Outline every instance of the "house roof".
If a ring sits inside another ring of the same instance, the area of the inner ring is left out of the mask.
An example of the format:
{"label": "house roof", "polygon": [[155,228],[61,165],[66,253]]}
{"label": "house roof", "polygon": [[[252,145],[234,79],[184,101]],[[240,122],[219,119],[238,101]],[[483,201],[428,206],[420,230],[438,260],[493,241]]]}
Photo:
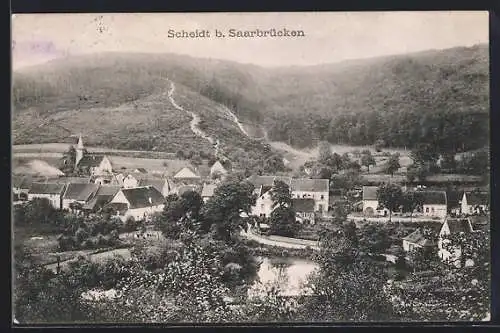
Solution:
{"label": "house roof", "polygon": [[92,194],[96,193],[99,188],[99,185],[90,183],[88,184],[74,183],[70,183],[66,188],[65,192],[62,199],[68,199],[80,201],[87,201]]}
{"label": "house roof", "polygon": [[147,186],[145,187],[141,187],[122,189],[121,190],[125,197],[129,203],[131,209],[142,208],[163,204],[165,200],[162,194],[155,188],[151,186]]}
{"label": "house roof", "polygon": [[84,204],[83,209],[88,209],[93,210],[94,208],[99,206],[103,206],[113,199],[113,197],[120,191],[120,187],[118,186],[104,185],[100,186],[95,196],[91,200]]}
{"label": "house roof", "polygon": [[162,193],[166,182],[169,182],[165,179],[145,178],[144,179],[140,179],[138,183],[138,186],[142,187],[143,186],[152,186]]}
{"label": "house roof", "polygon": [[30,188],[33,181],[33,178],[30,176],[23,176],[13,175],[12,178],[12,188],[28,189]]}
{"label": "house roof", "polygon": [[118,193],[120,189],[120,186],[105,185],[101,185],[98,190],[96,194],[96,196],[113,196],[117,194],[115,193]]}
{"label": "house roof", "polygon": [[314,212],[314,199],[310,198],[294,198],[296,199],[292,199],[292,205],[293,209],[297,212]]}
{"label": "house roof", "polygon": [[87,184],[91,182],[91,177],[60,177],[56,178],[52,178],[47,181],[47,182],[58,183],[62,183],[66,184],[73,183],[83,184]]}
{"label": "house roof", "polygon": [[217,170],[221,170],[222,172],[227,171],[226,167],[224,167],[224,166],[220,161],[216,161],[211,167],[211,172],[213,172]]}
{"label": "house roof", "polygon": [[488,231],[490,228],[490,216],[470,216],[468,219],[471,224],[474,231],[480,230],[484,231]]}
{"label": "house roof", "polygon": [[450,231],[450,234],[454,234],[462,232],[467,233],[471,232],[471,225],[468,219],[447,219],[446,222]]}
{"label": "house roof", "polygon": [[363,186],[363,200],[377,200],[377,195],[378,187],[376,186]]}
{"label": "house roof", "polygon": [[134,169],[138,171],[136,172],[139,172],[145,174],[149,172],[144,168],[141,167]]}
{"label": "house roof", "polygon": [[291,191],[296,191],[317,192],[329,192],[329,179],[315,179],[299,178],[296,179],[292,179],[291,184]]}
{"label": "house roof", "polygon": [[201,195],[203,197],[212,197],[214,194],[215,190],[217,186],[214,184],[204,184]]}
{"label": "house roof", "polygon": [[92,154],[87,154],[83,156],[81,160],[79,161],[78,166],[79,168],[84,167],[98,167],[101,163],[105,156],[106,155],[101,154],[91,153]]}
{"label": "house roof", "polygon": [[174,178],[179,179],[189,179],[200,178],[200,176],[194,172],[191,168],[187,167],[183,167],[182,169],[177,172],[174,176]]}
{"label": "house roof", "polygon": [[423,247],[428,246],[432,246],[436,245],[436,243],[430,240],[425,237],[421,228],[420,228],[403,238],[403,240],[419,245]]}
{"label": "house roof", "polygon": [[33,182],[29,191],[30,194],[62,194],[63,191],[66,185],[65,184],[49,183],[41,183]]}
{"label": "house roof", "polygon": [[423,204],[426,205],[447,205],[447,199],[446,192],[444,191],[423,191]]}
{"label": "house roof", "polygon": [[489,193],[485,192],[465,192],[466,197],[468,206],[469,205],[484,205],[488,204],[489,200]]}

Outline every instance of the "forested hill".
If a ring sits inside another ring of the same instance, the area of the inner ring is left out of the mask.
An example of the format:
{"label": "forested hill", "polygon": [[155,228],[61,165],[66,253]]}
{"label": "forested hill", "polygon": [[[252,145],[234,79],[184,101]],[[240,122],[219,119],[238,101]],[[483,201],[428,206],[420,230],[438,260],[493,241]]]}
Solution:
{"label": "forested hill", "polygon": [[[283,141],[298,147],[312,146],[319,140],[327,140],[333,143],[368,144],[381,140],[388,146],[411,147],[420,142],[432,143],[442,150],[466,150],[482,147],[488,143],[489,135],[488,115],[489,107],[489,65],[487,44],[468,48],[464,47],[316,66],[271,69],[225,61],[202,59],[176,55],[130,54],[101,54],[62,59],[24,70],[14,75],[14,100],[16,113],[36,109],[38,114],[55,113],[62,111],[117,107],[125,103],[134,103],[139,111],[148,97],[166,90],[166,77],[186,87],[199,96],[229,106],[243,121],[265,126],[271,140]],[[72,122],[66,119],[66,126]]]}

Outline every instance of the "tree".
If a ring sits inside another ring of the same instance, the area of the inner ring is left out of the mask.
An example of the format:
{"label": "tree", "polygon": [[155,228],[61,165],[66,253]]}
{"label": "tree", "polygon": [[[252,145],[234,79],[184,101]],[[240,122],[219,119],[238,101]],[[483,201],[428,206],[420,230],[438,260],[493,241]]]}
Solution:
{"label": "tree", "polygon": [[318,160],[321,164],[322,163],[326,164],[332,156],[331,144],[329,142],[323,141],[319,143],[318,148]]}
{"label": "tree", "polygon": [[255,204],[256,198],[253,184],[246,182],[241,183],[227,182],[215,189],[213,197],[202,208],[203,222],[202,228],[206,233],[213,226],[218,237],[224,240],[229,241],[233,232],[238,231],[244,224],[240,216],[241,213],[249,214],[253,205]]}
{"label": "tree", "polygon": [[289,186],[285,182],[278,180],[273,183],[273,186],[270,193],[271,194],[271,198],[273,202],[273,207],[279,206],[280,207],[290,207],[292,203],[292,199],[290,190]]}
{"label": "tree", "polygon": [[362,226],[359,230],[359,246],[360,250],[364,251],[370,254],[381,254],[391,246],[391,241],[388,234],[387,230],[379,225],[373,223],[369,223]]}
{"label": "tree", "polygon": [[398,210],[402,203],[402,196],[403,198],[402,189],[398,185],[392,184],[384,184],[378,188],[377,193],[377,198],[380,206],[389,210],[389,223],[392,217],[392,212]]}
{"label": "tree", "polygon": [[282,236],[287,237],[294,237],[299,227],[296,219],[294,210],[290,207],[279,206],[272,211],[269,219],[270,225],[270,232],[273,234]]}
{"label": "tree", "polygon": [[376,162],[370,151],[366,151],[368,152],[364,152],[361,158],[361,165],[366,166],[369,173],[370,166],[375,165],[376,165]]}
{"label": "tree", "polygon": [[263,161],[263,171],[266,172],[280,172],[285,170],[285,166],[284,164],[283,157],[278,154],[274,154]]}
{"label": "tree", "polygon": [[421,144],[411,151],[410,156],[414,162],[415,165],[424,167],[428,171],[430,171],[432,166],[436,165],[437,161],[439,158],[439,154],[437,151],[435,146],[428,144]]}
{"label": "tree", "polygon": [[385,141],[381,139],[378,139],[375,143],[375,148],[377,152],[381,152],[383,147],[386,145]]}
{"label": "tree", "polygon": [[386,172],[392,176],[393,176],[394,172],[395,172],[401,167],[399,159],[399,154],[396,153],[390,156],[386,166]]}
{"label": "tree", "polygon": [[423,193],[418,191],[407,191],[403,193],[402,194],[402,208],[403,212],[408,213],[410,213],[410,219],[411,219],[415,210],[416,209],[422,206],[423,202]]}

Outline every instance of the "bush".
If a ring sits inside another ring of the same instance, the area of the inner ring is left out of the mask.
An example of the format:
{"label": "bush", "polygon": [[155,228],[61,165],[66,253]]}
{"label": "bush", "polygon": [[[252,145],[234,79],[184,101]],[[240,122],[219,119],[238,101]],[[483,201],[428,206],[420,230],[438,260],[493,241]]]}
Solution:
{"label": "bush", "polygon": [[126,232],[133,232],[137,230],[140,224],[140,222],[135,220],[136,219],[132,216],[129,216],[126,220],[123,229]]}

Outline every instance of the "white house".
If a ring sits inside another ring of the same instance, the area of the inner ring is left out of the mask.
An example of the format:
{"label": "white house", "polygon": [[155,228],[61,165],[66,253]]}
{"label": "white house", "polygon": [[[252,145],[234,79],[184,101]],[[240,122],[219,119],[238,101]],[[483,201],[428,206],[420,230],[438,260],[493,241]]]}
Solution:
{"label": "white house", "polygon": [[173,179],[179,182],[189,183],[192,182],[196,182],[200,181],[201,177],[196,173],[188,167],[184,167],[176,173],[173,177]]}
{"label": "white house", "polygon": [[62,205],[63,209],[71,209],[71,203],[78,203],[82,205],[82,207],[94,197],[97,192],[99,188],[99,184],[89,183],[85,184],[79,183],[71,183],[67,185],[63,195],[62,201]]}
{"label": "white house", "polygon": [[128,175],[124,177],[122,181],[123,185],[121,185],[125,188],[134,188],[139,186],[139,184],[140,178],[135,176],[131,174],[128,174]]}
{"label": "white house", "polygon": [[[473,228],[469,219],[446,219],[439,233],[438,246],[438,253],[441,260],[445,262],[450,263],[458,267],[462,266],[461,265],[461,248],[454,248],[450,249],[445,246],[449,241],[446,237],[450,235],[458,234],[463,233],[469,233],[473,232]],[[470,266],[471,262],[470,261],[465,263]]]}
{"label": "white house", "polygon": [[423,215],[433,218],[438,218],[444,220],[447,215],[447,197],[445,191],[422,191],[423,201]]}
{"label": "white house", "polygon": [[324,215],[328,212],[329,202],[329,179],[320,179],[294,178],[291,182],[291,188],[292,198],[303,199],[310,198],[314,200],[314,211]]}
{"label": "white house", "polygon": [[269,217],[273,209],[273,202],[271,198],[271,190],[275,181],[281,181],[285,183],[291,187],[291,177],[273,176],[259,176],[253,175],[246,180],[253,184],[255,188],[254,192],[257,196],[256,203],[252,208],[251,215],[258,216]]}
{"label": "white house", "polygon": [[205,203],[212,197],[213,197],[215,190],[217,186],[214,184],[204,184],[201,194],[201,196],[203,200]]}
{"label": "white house", "polygon": [[19,196],[19,198],[25,200],[28,198],[28,194],[32,184],[33,180],[30,176],[20,176],[14,175],[12,178],[12,190],[14,194]]}
{"label": "white house", "polygon": [[77,165],[77,169],[82,172],[92,175],[92,176],[111,175],[113,171],[112,165],[110,160],[106,155],[97,154],[91,153],[93,154],[87,154],[83,156]]}
{"label": "white house", "polygon": [[473,191],[475,192],[464,192],[460,203],[461,207],[461,214],[477,214],[483,212],[487,212],[489,209],[489,194],[486,192]]}
{"label": "white house", "polygon": [[147,187],[122,188],[113,198],[108,205],[117,209],[119,217],[125,222],[127,218],[132,217],[136,220],[144,219],[155,213],[163,211],[165,199],[161,192],[159,192],[154,186],[145,186]]}
{"label": "white house", "polygon": [[45,198],[49,200],[52,206],[56,209],[61,209],[62,205],[62,196],[66,186],[65,184],[47,183],[37,183],[35,182],[31,184],[31,187],[28,193],[28,200],[32,200],[36,198]]}
{"label": "white house", "polygon": [[215,175],[219,175],[223,178],[230,172],[224,167],[220,161],[216,161],[212,166],[210,169],[210,177],[214,177]]}
{"label": "white house", "polygon": [[423,230],[420,228],[403,238],[403,250],[406,252],[410,252],[415,250],[419,248],[429,247],[433,247],[437,245],[437,244],[424,235]]}
{"label": "white house", "polygon": [[362,191],[363,214],[366,216],[370,216],[381,215],[386,216],[389,214],[389,210],[385,208],[379,208],[379,202],[377,196],[378,186],[363,186]]}

